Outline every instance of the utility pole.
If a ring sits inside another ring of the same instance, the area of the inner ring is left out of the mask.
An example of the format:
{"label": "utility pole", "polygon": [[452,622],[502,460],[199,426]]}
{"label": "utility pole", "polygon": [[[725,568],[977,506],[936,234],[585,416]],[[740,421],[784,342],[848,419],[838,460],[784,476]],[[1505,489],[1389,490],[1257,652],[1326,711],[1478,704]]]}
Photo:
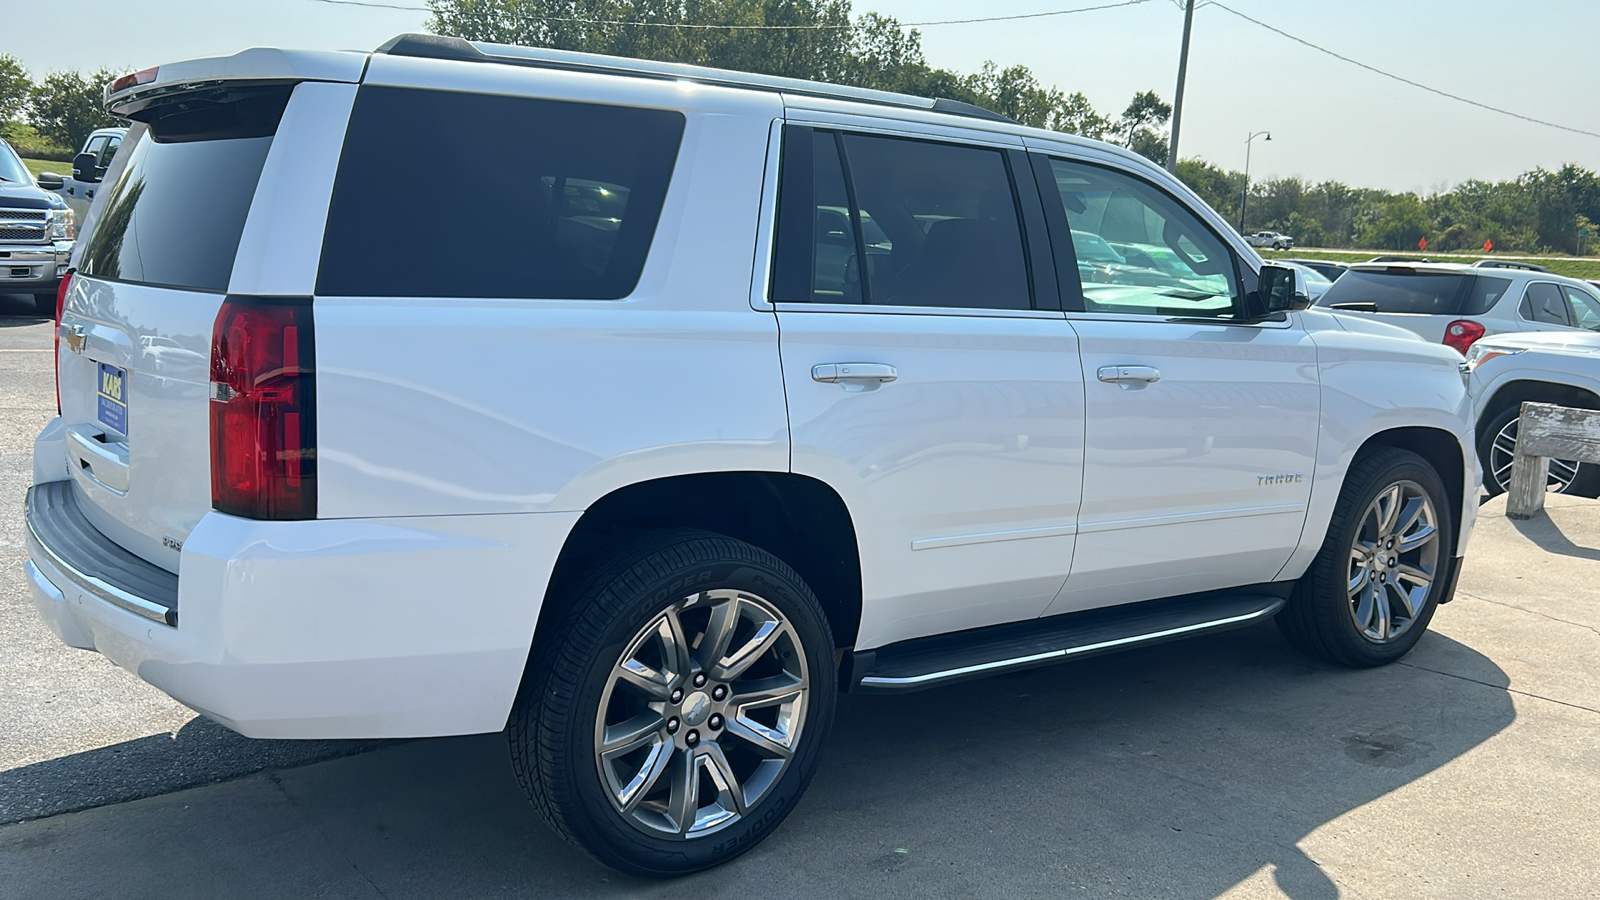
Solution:
{"label": "utility pole", "polygon": [[1186,0],[1186,8],[1173,110],[1172,128],[1170,136],[1167,169],[1175,175],[1177,170],[1178,152],[1189,50],[1195,4],[1195,0]]}

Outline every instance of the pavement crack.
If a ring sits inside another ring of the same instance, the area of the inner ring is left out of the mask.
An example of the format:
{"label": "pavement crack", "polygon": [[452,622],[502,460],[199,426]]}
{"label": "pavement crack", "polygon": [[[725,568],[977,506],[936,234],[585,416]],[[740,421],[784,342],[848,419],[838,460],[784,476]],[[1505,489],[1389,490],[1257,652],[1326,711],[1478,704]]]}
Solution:
{"label": "pavement crack", "polygon": [[307,822],[324,838],[325,843],[337,853],[357,876],[363,880],[382,900],[391,900],[388,896],[355,862],[343,849],[336,844],[322,827],[315,822],[293,796],[286,790],[277,772],[267,772],[266,778],[295,810],[305,817]]}
{"label": "pavement crack", "polygon": [[1543,695],[1521,690],[1505,685],[1500,685],[1458,674],[1430,668],[1401,660],[1397,664],[1399,665],[1465,681],[1533,699],[1541,700],[1579,710],[1586,711],[1600,715],[1600,709],[1557,699]]}
{"label": "pavement crack", "polygon": [[1467,592],[1458,590],[1458,595],[1467,597],[1471,599],[1496,605],[1515,610],[1521,611],[1545,618],[1556,622],[1586,629],[1600,637],[1600,628],[1583,623],[1565,619],[1525,607],[1492,599]]}

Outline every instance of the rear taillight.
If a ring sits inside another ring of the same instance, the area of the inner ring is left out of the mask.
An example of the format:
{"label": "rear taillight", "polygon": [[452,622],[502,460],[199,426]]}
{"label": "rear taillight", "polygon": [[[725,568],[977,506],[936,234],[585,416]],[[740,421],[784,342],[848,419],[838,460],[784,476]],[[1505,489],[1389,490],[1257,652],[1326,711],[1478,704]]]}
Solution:
{"label": "rear taillight", "polygon": [[256,519],[310,519],[316,516],[313,308],[309,299],[227,297],[218,313],[214,327],[211,357],[210,441],[213,507],[220,512]]}
{"label": "rear taillight", "polygon": [[1443,343],[1455,349],[1465,356],[1472,344],[1485,335],[1485,327],[1477,322],[1466,319],[1452,321],[1446,326]]}
{"label": "rear taillight", "polygon": [[74,272],[70,269],[63,277],[58,287],[55,308],[54,337],[57,413],[61,414],[60,389],[60,360],[59,355],[60,333],[65,301]]}

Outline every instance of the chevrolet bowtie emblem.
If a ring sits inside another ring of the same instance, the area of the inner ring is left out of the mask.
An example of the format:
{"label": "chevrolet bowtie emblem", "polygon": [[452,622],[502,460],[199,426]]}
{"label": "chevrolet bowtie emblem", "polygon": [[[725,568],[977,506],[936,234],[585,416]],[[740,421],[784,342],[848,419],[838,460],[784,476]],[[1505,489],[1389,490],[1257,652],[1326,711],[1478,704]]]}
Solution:
{"label": "chevrolet bowtie emblem", "polygon": [[62,325],[62,334],[73,353],[81,355],[86,344],[86,329],[81,325],[66,326]]}

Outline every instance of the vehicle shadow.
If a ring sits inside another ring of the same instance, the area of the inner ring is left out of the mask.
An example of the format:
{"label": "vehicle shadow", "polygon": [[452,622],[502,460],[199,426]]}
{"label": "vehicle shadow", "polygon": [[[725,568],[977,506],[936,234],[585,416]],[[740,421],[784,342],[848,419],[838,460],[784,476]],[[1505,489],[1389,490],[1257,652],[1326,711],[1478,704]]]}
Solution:
{"label": "vehicle shadow", "polygon": [[25,294],[12,294],[0,293],[0,328],[39,324],[38,323],[50,320],[38,312],[31,295]]}
{"label": "vehicle shadow", "polygon": [[1549,553],[1569,557],[1590,560],[1600,560],[1600,549],[1585,547],[1572,542],[1546,512],[1541,511],[1532,518],[1524,520],[1507,518],[1516,530],[1524,537],[1541,549]]}
{"label": "vehicle shadow", "polygon": [[[1264,871],[1295,900],[1332,900],[1340,891],[1296,844],[1324,824],[1434,772],[1505,729],[1515,718],[1504,672],[1475,650],[1434,632],[1403,663],[1377,670],[1349,671],[1307,662],[1264,627],[900,697],[844,696],[821,770],[794,814],[769,840],[727,866],[674,881],[650,882],[619,875],[589,860],[549,831],[519,793],[501,735],[415,741],[367,754],[85,814],[81,828],[53,818],[0,831],[0,874],[14,885],[71,884],[78,893],[179,896],[173,887],[203,871],[205,895],[280,896],[288,886],[316,884],[319,895],[411,897],[503,895],[574,897],[1065,896],[1213,897]],[[1437,834],[1446,823],[1411,820],[1406,827]]]}

